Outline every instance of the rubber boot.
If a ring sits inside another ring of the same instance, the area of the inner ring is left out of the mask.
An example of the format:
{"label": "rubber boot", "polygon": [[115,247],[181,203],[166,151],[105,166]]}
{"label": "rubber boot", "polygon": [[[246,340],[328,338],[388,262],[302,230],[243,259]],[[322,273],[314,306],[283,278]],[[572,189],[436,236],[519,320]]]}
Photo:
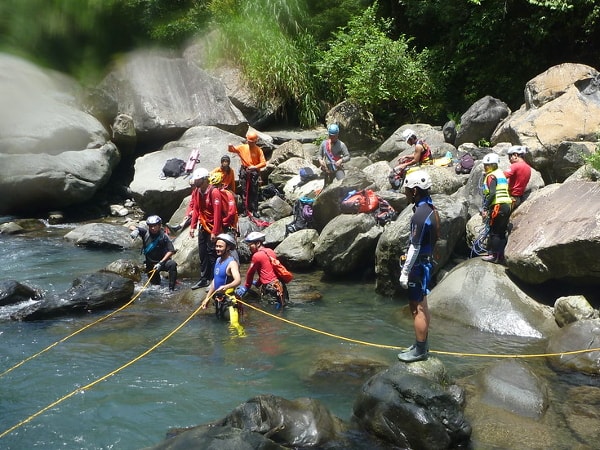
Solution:
{"label": "rubber boot", "polygon": [[403,362],[409,363],[426,360],[428,357],[428,349],[427,341],[421,342],[417,341],[415,345],[409,351],[400,353],[397,355],[399,360]]}

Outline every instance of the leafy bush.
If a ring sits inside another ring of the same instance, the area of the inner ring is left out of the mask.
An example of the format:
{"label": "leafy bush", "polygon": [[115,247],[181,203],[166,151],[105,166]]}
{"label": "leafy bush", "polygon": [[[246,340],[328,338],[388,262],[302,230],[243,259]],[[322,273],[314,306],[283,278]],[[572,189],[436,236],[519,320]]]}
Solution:
{"label": "leafy bush", "polygon": [[409,47],[410,40],[402,36],[396,41],[388,37],[391,20],[376,18],[377,3],[365,10],[363,14],[350,20],[347,26],[336,32],[324,57],[316,63],[320,79],[327,86],[331,101],[335,103],[348,99],[364,107],[379,116],[400,109],[406,114],[422,115],[435,104],[436,90],[428,71],[428,52],[425,50],[419,53]]}

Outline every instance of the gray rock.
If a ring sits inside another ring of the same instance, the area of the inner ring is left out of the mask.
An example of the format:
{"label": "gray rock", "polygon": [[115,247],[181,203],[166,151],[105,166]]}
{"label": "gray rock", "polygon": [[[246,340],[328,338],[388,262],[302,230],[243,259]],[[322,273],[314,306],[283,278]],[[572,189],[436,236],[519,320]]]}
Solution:
{"label": "gray rock", "polygon": [[79,246],[91,248],[127,249],[140,244],[130,238],[130,231],[124,226],[102,223],[92,223],[80,226],[71,231],[64,236],[65,240],[72,242]]}
{"label": "gray rock", "polygon": [[368,272],[370,268],[374,268],[374,251],[383,229],[375,224],[373,216],[369,214],[362,213],[358,214],[342,214],[330,221],[321,232],[315,246],[315,262],[327,273],[337,275],[350,274],[359,270]]}
{"label": "gray rock", "polygon": [[511,111],[505,103],[497,99],[490,96],[485,96],[474,103],[461,117],[461,125],[455,140],[455,145],[458,146],[467,142],[474,143],[479,143],[480,140],[490,141],[493,133],[500,122],[509,115]]}
{"label": "gray rock", "polygon": [[[354,416],[361,427],[371,434],[397,447],[404,448],[445,449],[465,445],[470,441],[471,427],[464,417],[461,404],[457,400],[455,394],[431,379],[409,373],[402,367],[406,364],[399,363],[373,377],[364,385],[354,404]],[[427,365],[429,361],[411,364]]]}
{"label": "gray rock", "polygon": [[[567,370],[580,372],[591,375],[600,375],[600,351],[579,352],[579,350],[592,349],[596,349],[600,348],[600,319],[592,319],[588,320],[580,320],[567,325],[562,328],[549,339],[547,349],[547,353],[565,353],[561,355],[550,357],[549,360],[553,366],[561,370]],[[574,350],[578,351],[575,353],[569,353]]]}
{"label": "gray rock", "polygon": [[112,273],[100,272],[92,274],[85,275],[73,281],[72,287],[63,293],[50,296],[16,311],[10,316],[14,320],[43,320],[63,316],[71,316],[75,314],[83,314],[93,311],[118,307],[124,304],[132,298],[134,290],[134,285],[133,281]]}
{"label": "gray rock", "polygon": [[552,185],[538,191],[519,207],[511,217],[513,228],[506,249],[506,254],[511,272],[520,279],[529,283],[537,284],[552,279],[580,280],[589,283],[600,283],[600,229],[597,224],[600,213],[600,184],[592,182],[576,181],[557,185]]}
{"label": "gray rock", "polygon": [[555,319],[559,327],[561,327],[580,320],[598,318],[598,311],[593,308],[583,295],[574,295],[576,296],[559,297],[554,304],[554,313]]}
{"label": "gray rock", "polygon": [[470,259],[453,268],[432,290],[427,299],[431,314],[491,333],[536,338],[543,338],[553,335],[558,329],[550,307],[540,304],[523,292],[506,274],[506,269],[502,266],[485,262],[478,259]]}
{"label": "gray rock", "polygon": [[41,298],[40,292],[28,286],[14,280],[8,280],[4,281],[0,281],[0,306],[10,305],[29,300],[37,300]]}
{"label": "gray rock", "polygon": [[304,229],[291,234],[284,239],[275,249],[281,261],[291,270],[298,269],[307,269],[311,267],[314,261],[314,248],[319,236],[316,230],[312,229]]}

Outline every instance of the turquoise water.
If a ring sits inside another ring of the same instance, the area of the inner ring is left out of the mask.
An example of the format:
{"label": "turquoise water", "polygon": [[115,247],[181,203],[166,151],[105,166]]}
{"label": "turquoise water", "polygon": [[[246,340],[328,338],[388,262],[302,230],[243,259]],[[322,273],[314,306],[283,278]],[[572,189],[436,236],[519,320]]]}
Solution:
{"label": "turquoise water", "polygon": [[[351,417],[353,400],[365,379],[352,372],[326,376],[310,376],[319,357],[332,354],[360,356],[390,364],[395,363],[397,350],[379,348],[331,337],[281,321],[277,317],[355,340],[395,346],[409,346],[413,339],[412,323],[403,299],[377,296],[371,283],[327,283],[317,274],[298,274],[289,287],[292,299],[301,297],[306,292],[319,292],[323,299],[309,303],[299,303],[274,318],[247,308],[242,320],[245,336],[240,336],[210,314],[200,314],[151,353],[85,391],[81,389],[137,358],[190,317],[204,292],[186,289],[196,280],[183,280],[175,294],[170,296],[165,288],[147,288],[132,306],[95,325],[8,373],[0,378],[0,434],[18,424],[15,430],[0,438],[0,449],[139,449],[160,443],[169,428],[194,426],[221,418],[242,402],[258,394],[275,394],[286,398],[311,397],[321,400],[333,413],[346,420]],[[114,252],[80,249],[60,239],[67,229],[50,228],[34,237],[0,236],[0,279],[14,279],[47,291],[63,292],[78,274],[92,272],[119,258],[141,258],[138,251]],[[8,319],[11,308],[0,308],[0,372],[4,372],[26,358],[104,316],[107,312],[40,322],[15,322]],[[514,352],[541,351],[540,343],[484,334],[433,318],[431,330],[431,349],[471,352]],[[454,377],[469,375],[485,366],[490,361],[450,357],[440,357]],[[57,401],[56,405],[37,415],[39,411]]]}

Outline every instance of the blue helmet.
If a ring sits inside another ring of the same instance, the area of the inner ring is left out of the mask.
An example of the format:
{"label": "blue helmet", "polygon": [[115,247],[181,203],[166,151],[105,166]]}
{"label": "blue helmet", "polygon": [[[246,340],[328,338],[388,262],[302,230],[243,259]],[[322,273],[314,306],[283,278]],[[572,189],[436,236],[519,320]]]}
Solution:
{"label": "blue helmet", "polygon": [[328,134],[331,135],[338,135],[339,133],[339,126],[336,124],[330,124],[328,128]]}

